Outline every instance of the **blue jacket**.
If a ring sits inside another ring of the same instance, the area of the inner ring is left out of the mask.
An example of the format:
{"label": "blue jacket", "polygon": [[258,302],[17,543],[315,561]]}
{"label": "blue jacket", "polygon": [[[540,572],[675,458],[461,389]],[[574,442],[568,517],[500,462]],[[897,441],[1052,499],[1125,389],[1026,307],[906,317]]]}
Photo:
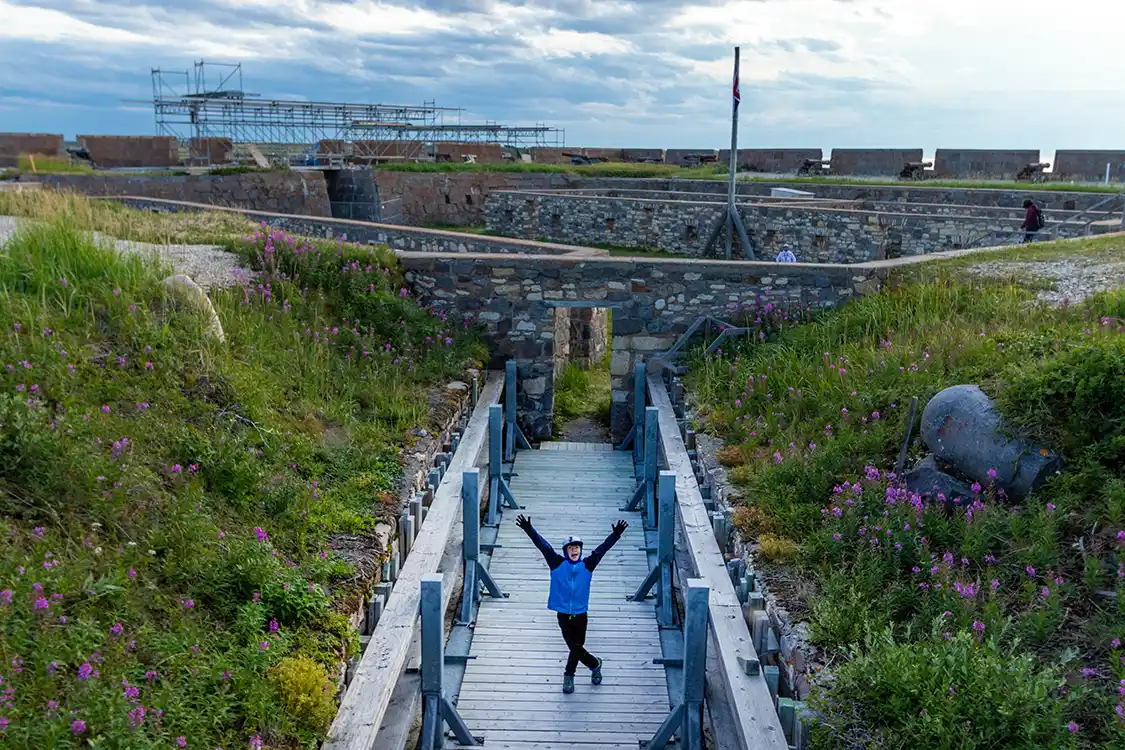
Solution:
{"label": "blue jacket", "polygon": [[596,567],[606,553],[620,538],[620,534],[612,533],[592,553],[576,562],[572,562],[555,551],[547,541],[532,527],[525,531],[542,554],[551,571],[551,580],[547,607],[551,610],[563,614],[576,615],[586,613],[588,608],[592,575]]}

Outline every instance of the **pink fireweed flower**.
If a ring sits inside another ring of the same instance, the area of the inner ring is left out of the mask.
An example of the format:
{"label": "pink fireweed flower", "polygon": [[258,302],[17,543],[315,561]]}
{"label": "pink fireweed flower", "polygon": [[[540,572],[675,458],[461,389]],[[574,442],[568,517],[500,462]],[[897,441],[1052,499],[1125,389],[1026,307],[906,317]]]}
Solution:
{"label": "pink fireweed flower", "polygon": [[990,468],[987,472],[987,476],[992,479],[995,479],[997,476],[997,472],[995,468]]}
{"label": "pink fireweed flower", "polygon": [[182,473],[182,466],[179,464],[175,464],[170,467],[171,473]]}
{"label": "pink fireweed flower", "polygon": [[264,652],[268,650],[270,646],[270,642],[268,640],[264,640],[259,642],[259,648],[260,652]]}
{"label": "pink fireweed flower", "polygon": [[189,610],[194,608],[194,599],[187,599],[182,601],[182,605],[184,608]]}
{"label": "pink fireweed flower", "polygon": [[124,630],[123,625],[119,622],[115,622],[115,624],[110,628],[110,632],[113,636],[118,637],[122,635]]}
{"label": "pink fireweed flower", "polygon": [[77,679],[84,681],[90,679],[91,675],[96,677],[96,673],[91,664],[87,662],[81,665],[78,670],[76,675]]}
{"label": "pink fireweed flower", "polygon": [[269,622],[269,628],[270,632],[277,632],[279,629],[279,624],[276,617]]}
{"label": "pink fireweed flower", "polygon": [[186,736],[179,736],[176,740],[177,746],[181,748],[186,748],[187,744]]}
{"label": "pink fireweed flower", "polygon": [[1069,732],[1073,734],[1079,732],[1079,725],[1073,721],[1071,721],[1066,725]]}
{"label": "pink fireweed flower", "polygon": [[259,542],[264,542],[268,540],[268,534],[260,527],[255,527],[254,532],[256,537]]}
{"label": "pink fireweed flower", "polygon": [[131,568],[127,570],[127,575],[130,580],[135,580],[137,574],[136,573],[135,569]]}
{"label": "pink fireweed flower", "polygon": [[86,730],[86,724],[83,720],[77,719],[72,722],[71,726],[71,730],[74,735],[79,735],[83,734]]}
{"label": "pink fireweed flower", "polygon": [[974,620],[972,627],[973,627],[974,631],[978,632],[982,632],[986,629],[984,623],[978,620]]}

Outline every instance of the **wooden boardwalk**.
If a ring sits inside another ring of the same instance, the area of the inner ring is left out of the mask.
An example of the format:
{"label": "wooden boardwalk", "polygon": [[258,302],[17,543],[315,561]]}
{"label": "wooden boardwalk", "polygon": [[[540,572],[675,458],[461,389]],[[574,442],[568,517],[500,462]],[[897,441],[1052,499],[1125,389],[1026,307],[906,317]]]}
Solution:
{"label": "wooden boardwalk", "polygon": [[[464,680],[456,703],[459,711],[474,735],[485,737],[485,747],[512,750],[636,750],[639,740],[650,740],[670,709],[664,668],[652,662],[661,656],[660,635],[652,604],[627,601],[648,573],[641,514],[619,511],[635,490],[632,456],[603,444],[547,443],[541,449],[517,452],[510,488],[524,511],[505,510],[489,569],[509,599],[482,598]],[[579,665],[574,694],[561,693],[566,650],[554,614],[546,608],[550,573],[540,553],[514,522],[520,511],[531,518],[537,530],[561,553],[561,543],[572,533],[583,538],[587,554],[605,539],[618,517],[628,520],[630,528],[594,571],[586,649],[603,660],[604,684],[591,685],[589,670]]]}

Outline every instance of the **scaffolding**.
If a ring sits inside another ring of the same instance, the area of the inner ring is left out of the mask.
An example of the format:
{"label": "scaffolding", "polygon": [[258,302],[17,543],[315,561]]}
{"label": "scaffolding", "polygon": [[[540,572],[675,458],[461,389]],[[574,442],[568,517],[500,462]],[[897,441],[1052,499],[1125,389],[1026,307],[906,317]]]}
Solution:
{"label": "scaffolding", "polygon": [[462,108],[437,107],[434,102],[413,105],[361,104],[269,99],[244,91],[241,64],[196,61],[193,72],[152,69],[152,97],[157,135],[174,137],[188,153],[189,164],[210,163],[211,157],[210,139],[229,139],[236,153],[247,150],[274,163],[332,165],[350,161],[428,160],[435,158],[434,144],[445,141],[480,144],[494,144],[516,150],[565,144],[564,131],[541,124],[512,127],[489,121],[483,124],[462,124]]}

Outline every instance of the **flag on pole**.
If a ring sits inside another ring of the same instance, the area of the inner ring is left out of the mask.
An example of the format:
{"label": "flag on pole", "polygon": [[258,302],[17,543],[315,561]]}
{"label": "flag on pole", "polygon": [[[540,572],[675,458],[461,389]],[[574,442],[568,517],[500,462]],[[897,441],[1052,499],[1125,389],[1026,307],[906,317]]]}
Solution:
{"label": "flag on pole", "polygon": [[740,102],[740,96],[739,77],[737,67],[734,74],[733,88],[733,92],[734,106],[737,107]]}

